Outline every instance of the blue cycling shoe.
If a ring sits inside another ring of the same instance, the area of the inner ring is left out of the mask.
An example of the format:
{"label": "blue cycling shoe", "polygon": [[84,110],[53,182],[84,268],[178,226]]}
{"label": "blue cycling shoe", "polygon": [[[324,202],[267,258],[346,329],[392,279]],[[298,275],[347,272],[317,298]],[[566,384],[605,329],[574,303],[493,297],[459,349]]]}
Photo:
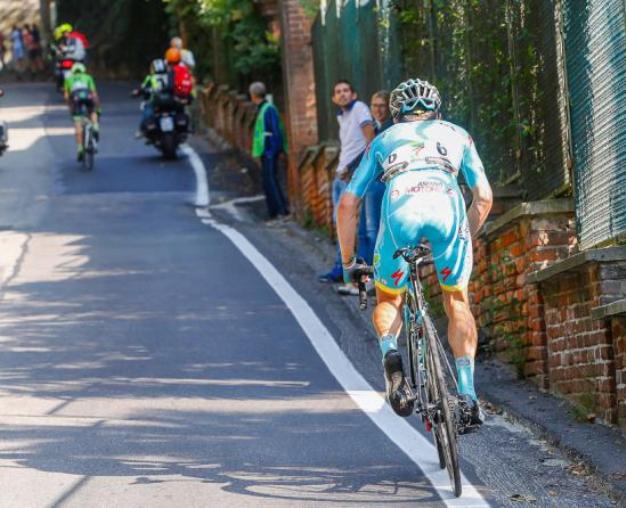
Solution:
{"label": "blue cycling shoe", "polygon": [[337,266],[335,265],[328,273],[322,274],[318,276],[318,281],[323,283],[338,282],[343,282],[343,271],[341,266]]}

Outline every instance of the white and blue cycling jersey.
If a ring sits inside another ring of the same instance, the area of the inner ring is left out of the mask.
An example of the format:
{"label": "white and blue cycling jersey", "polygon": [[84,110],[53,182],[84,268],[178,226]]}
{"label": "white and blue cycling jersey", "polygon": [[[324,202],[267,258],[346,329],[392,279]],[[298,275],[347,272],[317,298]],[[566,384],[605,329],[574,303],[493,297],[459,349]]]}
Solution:
{"label": "white and blue cycling jersey", "polygon": [[370,184],[380,177],[387,183],[381,211],[381,222],[374,255],[375,283],[381,290],[393,294],[405,292],[408,270],[403,257],[394,260],[393,255],[398,248],[416,246],[425,239],[430,243],[441,289],[452,291],[466,289],[471,274],[473,260],[472,245],[463,197],[456,178],[461,172],[470,188],[487,184],[485,172],[471,137],[464,129],[449,122],[437,120],[428,120],[395,124],[372,141],[345,191],[362,198]]}

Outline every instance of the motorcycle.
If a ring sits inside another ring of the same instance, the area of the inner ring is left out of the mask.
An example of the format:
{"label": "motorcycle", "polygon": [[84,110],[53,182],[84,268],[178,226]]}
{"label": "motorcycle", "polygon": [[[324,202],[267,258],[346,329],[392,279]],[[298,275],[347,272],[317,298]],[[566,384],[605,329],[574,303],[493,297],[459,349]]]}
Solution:
{"label": "motorcycle", "polygon": [[[8,147],[8,127],[6,122],[0,120],[0,157]],[[4,91],[0,88],[0,97],[4,96]]]}
{"label": "motorcycle", "polygon": [[54,72],[56,87],[58,92],[62,92],[63,90],[65,80],[71,72],[72,67],[77,60],[67,57],[62,49],[55,45],[51,45],[51,52],[53,56],[54,66]]}
{"label": "motorcycle", "polygon": [[[188,115],[185,111],[185,107],[187,103],[169,94],[160,93],[153,98],[152,103],[154,110],[153,114],[148,120],[143,127],[143,133],[146,140],[146,144],[150,144],[162,152],[164,158],[170,160],[177,158],[177,150],[179,146],[186,141],[189,131],[190,120]],[[143,95],[142,90],[134,90],[132,96],[137,97]]]}

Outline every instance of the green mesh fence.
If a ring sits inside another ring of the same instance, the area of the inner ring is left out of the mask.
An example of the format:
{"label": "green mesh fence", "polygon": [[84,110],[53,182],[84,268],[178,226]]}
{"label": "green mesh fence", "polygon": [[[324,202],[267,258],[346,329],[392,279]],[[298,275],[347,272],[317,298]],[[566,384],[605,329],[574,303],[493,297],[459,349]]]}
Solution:
{"label": "green mesh fence", "polygon": [[402,74],[401,67],[402,61],[396,31],[397,22],[392,15],[391,0],[381,0],[358,5],[363,2],[348,2],[338,9],[336,4],[333,0],[328,3],[325,13],[319,14],[313,27],[313,42],[318,118],[318,129],[320,140],[324,141],[337,138],[336,108],[331,101],[332,88],[337,79],[347,79],[352,83],[361,100],[369,104],[371,94],[383,88],[389,88],[400,81]]}
{"label": "green mesh fence", "polygon": [[623,104],[626,93],[626,50],[624,4],[623,0],[572,0],[564,2],[567,65],[571,103],[572,138],[575,174],[575,199],[580,243],[583,248],[601,244],[626,233],[626,171],[626,109]]}
{"label": "green mesh fence", "polygon": [[329,3],[325,16],[318,16],[313,32],[318,105],[319,130],[322,140],[336,137],[336,120],[330,104],[329,90],[336,77],[347,77],[355,84],[362,97],[381,87],[391,88],[401,80],[417,76],[435,83],[442,93],[446,118],[467,128],[474,136],[491,181],[497,185],[511,184],[519,186],[525,197],[536,199],[569,191],[569,173],[567,166],[568,129],[565,103],[561,89],[564,77],[556,49],[557,24],[554,13],[556,0],[395,0],[380,0],[358,7],[359,2],[348,2],[338,13],[334,1]]}

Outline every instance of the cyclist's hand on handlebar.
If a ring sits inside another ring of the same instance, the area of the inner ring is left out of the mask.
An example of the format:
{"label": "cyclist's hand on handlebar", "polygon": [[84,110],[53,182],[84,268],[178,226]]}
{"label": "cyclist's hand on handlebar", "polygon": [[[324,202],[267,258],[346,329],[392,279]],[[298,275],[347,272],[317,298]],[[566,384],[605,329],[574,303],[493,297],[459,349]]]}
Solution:
{"label": "cyclist's hand on handlebar", "polygon": [[365,272],[369,270],[369,267],[362,258],[352,258],[351,262],[347,264],[342,264],[343,270],[343,276],[344,282],[348,284],[361,282],[363,277]]}

